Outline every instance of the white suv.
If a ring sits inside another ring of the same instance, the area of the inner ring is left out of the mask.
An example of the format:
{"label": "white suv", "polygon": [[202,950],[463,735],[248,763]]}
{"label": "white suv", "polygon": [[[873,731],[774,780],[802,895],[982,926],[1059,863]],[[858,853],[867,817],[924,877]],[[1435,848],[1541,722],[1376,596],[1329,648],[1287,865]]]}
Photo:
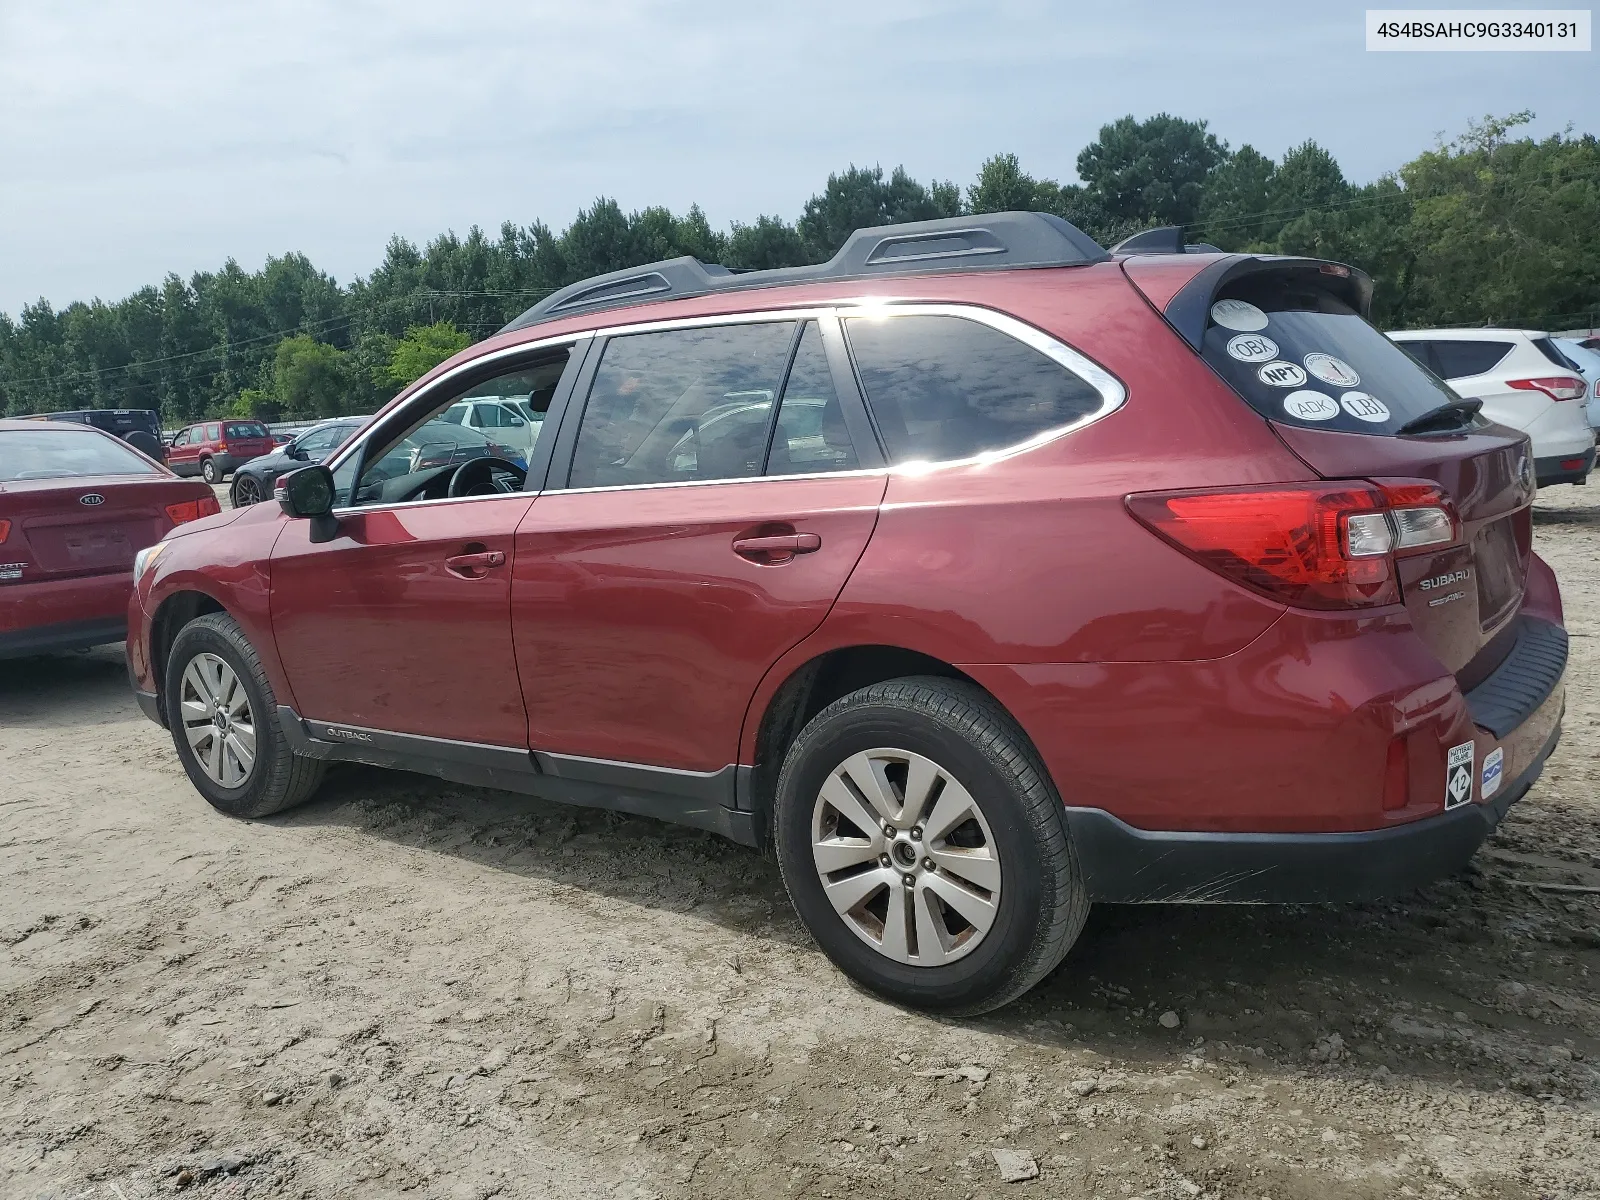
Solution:
{"label": "white suv", "polygon": [[1532,441],[1538,485],[1585,482],[1595,460],[1595,435],[1587,420],[1588,385],[1576,367],[1559,351],[1548,334],[1535,331],[1481,328],[1471,329],[1397,331],[1388,335],[1465,399],[1481,399],[1483,417],[1528,433]]}
{"label": "white suv", "polygon": [[451,405],[439,416],[439,420],[483,431],[495,442],[529,453],[541,429],[544,414],[533,410],[527,397],[503,396],[469,396]]}

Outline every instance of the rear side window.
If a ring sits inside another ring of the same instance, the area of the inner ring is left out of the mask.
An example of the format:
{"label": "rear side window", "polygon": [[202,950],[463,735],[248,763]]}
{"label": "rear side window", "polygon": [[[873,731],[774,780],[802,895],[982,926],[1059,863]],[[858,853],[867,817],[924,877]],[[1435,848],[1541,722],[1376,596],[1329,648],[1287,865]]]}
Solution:
{"label": "rear side window", "polygon": [[1071,424],[1100,410],[1104,399],[1093,386],[1045,354],[988,325],[958,316],[908,314],[848,318],[845,324],[860,380],[892,463],[954,460],[1019,444],[1042,433]]}
{"label": "rear side window", "polygon": [[0,430],[0,483],[36,479],[65,478],[104,475],[150,475],[160,473],[154,466],[122,443],[94,432],[58,428],[42,430]]}
{"label": "rear side window", "polygon": [[225,436],[229,438],[247,439],[252,438],[260,439],[270,437],[269,433],[264,425],[257,423],[230,423],[225,426]]}
{"label": "rear side window", "polygon": [[1488,340],[1475,341],[1437,340],[1431,343],[1434,370],[1445,380],[1459,379],[1482,374],[1491,370],[1507,357],[1513,347],[1508,343]]}
{"label": "rear side window", "polygon": [[1373,327],[1339,297],[1302,277],[1263,272],[1229,283],[1213,303],[1202,349],[1203,358],[1262,416],[1295,425],[1369,434],[1392,434],[1411,421],[1460,398],[1413,357]]}
{"label": "rear side window", "polygon": [[797,327],[791,321],[648,332],[612,338],[606,345],[584,410],[568,484],[574,488],[742,478],[761,474],[774,401],[785,372]]}
{"label": "rear side window", "polygon": [[845,422],[817,323],[809,322],[804,331],[785,385],[767,463],[768,475],[784,475],[857,469],[859,460]]}

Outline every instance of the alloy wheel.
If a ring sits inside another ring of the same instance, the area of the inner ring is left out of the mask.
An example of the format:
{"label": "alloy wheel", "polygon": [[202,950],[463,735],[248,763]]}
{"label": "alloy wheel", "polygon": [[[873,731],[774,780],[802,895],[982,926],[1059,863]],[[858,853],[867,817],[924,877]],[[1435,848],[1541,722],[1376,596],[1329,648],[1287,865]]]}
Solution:
{"label": "alloy wheel", "polygon": [[180,718],[183,731],[199,765],[208,777],[225,788],[241,788],[249,779],[256,757],[256,732],[248,694],[234,670],[220,656],[203,652],[192,658],[183,673],[180,692]]}
{"label": "alloy wheel", "polygon": [[811,826],[813,859],[827,899],[852,932],[883,955],[900,963],[928,967],[945,965],[974,951],[994,924],[1000,899],[1003,875],[997,845],[980,803],[942,765],[906,749],[880,748],[853,754],[828,775],[815,802]]}
{"label": "alloy wheel", "polygon": [[246,475],[236,475],[234,507],[246,507],[259,502],[261,498],[259,485],[253,477]]}

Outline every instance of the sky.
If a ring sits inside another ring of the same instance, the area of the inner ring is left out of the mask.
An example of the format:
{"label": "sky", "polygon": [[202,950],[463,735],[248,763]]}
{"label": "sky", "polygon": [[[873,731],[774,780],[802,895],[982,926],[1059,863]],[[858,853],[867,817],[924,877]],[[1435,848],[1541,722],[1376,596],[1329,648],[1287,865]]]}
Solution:
{"label": "sky", "polygon": [[807,0],[804,4],[613,0],[142,0],[0,0],[0,313],[37,301],[114,300],[168,275],[216,269],[230,257],[252,271],[269,255],[299,250],[343,283],[374,268],[394,233],[422,244],[443,231],[543,220],[558,231],[597,196],[614,196],[625,209],[700,204],[716,227],[770,213],[793,220],[830,174],[853,164],[905,165],[914,177],[971,183],[985,157],[1014,151],[1031,174],[1071,182],[1078,151],[1117,116],[1168,113],[1201,120],[1234,149],[1246,142],[1275,157],[1309,137],[1331,150],[1353,182],[1373,180],[1485,115],[1533,109],[1535,135],[1600,127],[1600,65],[1592,54],[1366,52],[1362,3],[1144,0],[1083,4],[978,0]]}

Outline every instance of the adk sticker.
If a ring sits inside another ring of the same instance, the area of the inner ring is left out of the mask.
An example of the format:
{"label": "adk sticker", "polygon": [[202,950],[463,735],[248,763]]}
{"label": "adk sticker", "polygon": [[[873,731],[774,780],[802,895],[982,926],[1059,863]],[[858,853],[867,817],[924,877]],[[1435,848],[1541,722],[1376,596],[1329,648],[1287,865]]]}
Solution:
{"label": "adk sticker", "polygon": [[1503,748],[1498,747],[1486,756],[1482,764],[1480,794],[1485,800],[1497,791],[1502,781],[1503,761],[1504,757]]}
{"label": "adk sticker", "polygon": [[1340,411],[1340,405],[1329,396],[1312,390],[1298,390],[1289,394],[1283,401],[1283,407],[1288,416],[1307,421],[1326,421],[1338,415]]}
{"label": "adk sticker", "polygon": [[1347,413],[1364,421],[1378,423],[1388,420],[1392,414],[1383,402],[1364,392],[1352,391],[1341,396],[1341,405]]}
{"label": "adk sticker", "polygon": [[1301,367],[1285,360],[1279,360],[1262,365],[1256,374],[1262,383],[1277,387],[1298,388],[1307,383],[1307,375]]}
{"label": "adk sticker", "polygon": [[1306,369],[1311,375],[1324,382],[1339,388],[1355,388],[1360,382],[1360,376],[1349,364],[1331,355],[1319,352],[1306,355],[1303,361]]}
{"label": "adk sticker", "polygon": [[1279,351],[1278,344],[1269,338],[1259,334],[1246,333],[1234,336],[1227,343],[1227,353],[1236,360],[1248,363],[1268,362],[1277,358]]}
{"label": "adk sticker", "polygon": [[1470,801],[1473,787],[1473,763],[1475,748],[1473,741],[1452,747],[1448,751],[1444,806],[1447,811]]}
{"label": "adk sticker", "polygon": [[1267,314],[1256,306],[1248,302],[1233,299],[1225,299],[1214,302],[1210,310],[1212,320],[1221,327],[1241,332],[1255,332],[1266,328],[1268,324]]}

